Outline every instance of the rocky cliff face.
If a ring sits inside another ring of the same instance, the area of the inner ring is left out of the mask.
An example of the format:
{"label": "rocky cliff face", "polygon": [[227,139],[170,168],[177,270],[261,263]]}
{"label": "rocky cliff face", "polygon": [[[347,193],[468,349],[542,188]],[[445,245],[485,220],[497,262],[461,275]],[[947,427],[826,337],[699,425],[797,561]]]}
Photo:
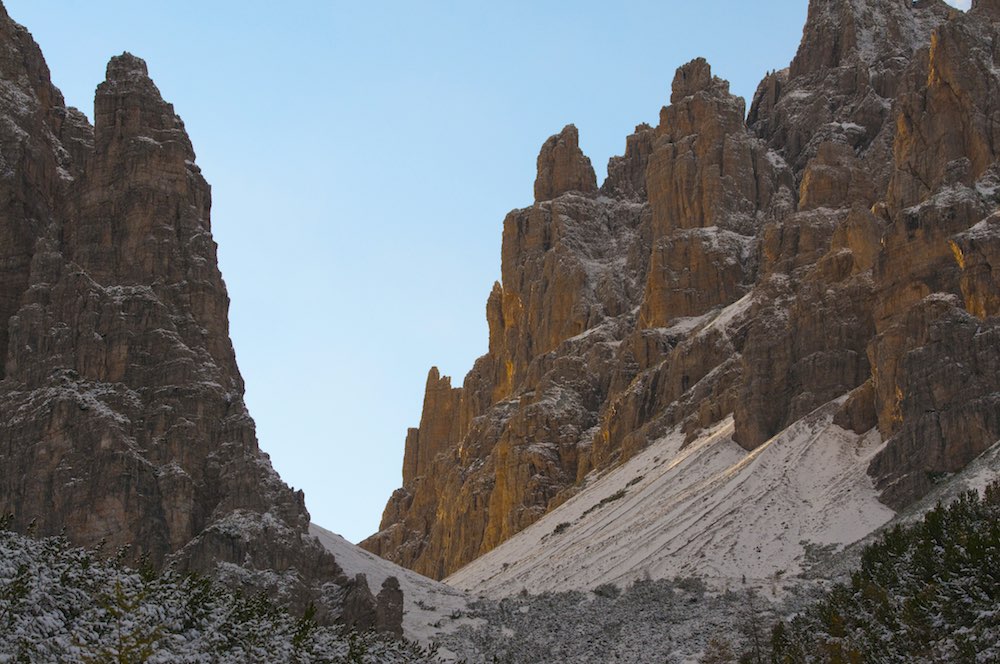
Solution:
{"label": "rocky cliff face", "polygon": [[199,169],[184,125],[147,75],[146,63],[128,53],[112,58],[96,94],[93,128],[81,112],[66,107],[30,34],[10,19],[0,7],[0,301],[0,513],[13,513],[15,528],[34,523],[40,534],[64,533],[76,543],[89,546],[105,541],[110,551],[130,544],[133,559],[145,553],[153,563],[217,573],[237,585],[267,590],[298,607],[317,600],[327,617],[353,622],[357,616],[341,610],[343,596],[367,598],[371,615],[377,608],[366,585],[344,578],[334,558],[306,533],[309,521],[302,494],[284,485],[258,447],[228,332],[228,302],[210,229],[210,189]]}
{"label": "rocky cliff face", "polygon": [[576,128],[568,127],[545,143],[539,157],[534,203],[504,220],[501,280],[488,299],[489,348],[458,388],[431,370],[420,425],[407,435],[402,487],[389,500],[379,532],[362,544],[369,550],[428,575],[442,577],[491,549],[570,497],[590,472],[616,465],[677,426],[691,439],[702,429],[733,414],[735,440],[750,451],[824,404],[840,398],[837,425],[863,433],[877,427],[886,444],[869,469],[887,504],[898,508],[925,494],[939,475],[957,471],[1000,437],[998,284],[1000,173],[997,162],[1000,2],[979,0],[966,15],[938,0],[811,0],[801,47],[789,68],[765,76],[748,111],[702,59],[679,68],[658,127],[639,126],[597,190],[589,160],[579,152]]}

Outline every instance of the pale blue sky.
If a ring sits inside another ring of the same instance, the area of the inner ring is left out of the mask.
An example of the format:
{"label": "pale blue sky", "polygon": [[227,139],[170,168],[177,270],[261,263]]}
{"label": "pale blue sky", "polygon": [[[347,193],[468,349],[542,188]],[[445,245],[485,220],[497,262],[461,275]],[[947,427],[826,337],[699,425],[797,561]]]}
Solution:
{"label": "pale blue sky", "polygon": [[69,0],[4,0],[10,16],[30,28],[68,102],[92,116],[93,94],[110,56],[128,50],[147,60],[151,76],[187,124],[204,174],[213,186],[213,228],[231,301],[231,330],[262,447],[288,484],[304,489],[313,520],[356,541],[376,530],[385,501],[399,484],[405,430],[418,424],[427,370],[435,364],[458,385],[476,357],[486,351],[485,299],[499,274],[501,227],[506,211],[531,204],[537,152],[544,139],[572,121],[580,130],[581,144],[603,180],[608,157],[623,152],[625,137],[640,122],[656,123],[677,65],[703,55],[738,94],[749,98],[767,70],[787,67],[800,38],[808,0],[690,2],[686,1],[328,2]]}

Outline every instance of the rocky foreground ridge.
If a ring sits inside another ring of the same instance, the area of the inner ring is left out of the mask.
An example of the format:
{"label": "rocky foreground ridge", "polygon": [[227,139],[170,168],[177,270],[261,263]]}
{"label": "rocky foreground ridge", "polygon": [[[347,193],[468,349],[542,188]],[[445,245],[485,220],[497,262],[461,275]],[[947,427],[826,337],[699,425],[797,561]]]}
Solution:
{"label": "rocky foreground ridge", "polygon": [[228,331],[228,301],[210,229],[210,188],[200,171],[184,125],[150,79],[144,61],[128,53],[112,58],[96,94],[93,127],[79,110],[66,106],[30,33],[10,19],[0,3],[0,412],[0,514],[13,513],[15,530],[33,526],[38,535],[64,534],[86,548],[104,542],[108,552],[131,545],[131,561],[145,555],[154,565],[209,572],[241,588],[267,591],[298,610],[316,602],[320,618],[399,631],[399,587],[390,582],[376,601],[363,578],[347,579],[334,557],[306,532],[310,522],[302,494],[283,484],[258,446]]}
{"label": "rocky foreground ridge", "polygon": [[545,143],[538,158],[534,205],[509,213],[503,227],[502,278],[488,298],[489,348],[458,387],[431,369],[419,427],[407,432],[402,485],[387,503],[380,531],[361,544],[370,551],[429,576],[442,578],[501,544],[574,495],[590,472],[620,464],[672,430],[692,441],[709,426],[733,416],[733,440],[752,451],[818,408],[839,399],[834,423],[861,435],[875,429],[885,443],[866,468],[886,505],[899,510],[927,493],[941,477],[961,469],[1000,438],[1000,292],[994,266],[1000,265],[1000,0],[976,0],[967,14],[936,0],[811,0],[801,46],[789,68],[766,75],[748,110],[701,58],[679,68],[657,128],[639,125],[601,187],[571,125]]}

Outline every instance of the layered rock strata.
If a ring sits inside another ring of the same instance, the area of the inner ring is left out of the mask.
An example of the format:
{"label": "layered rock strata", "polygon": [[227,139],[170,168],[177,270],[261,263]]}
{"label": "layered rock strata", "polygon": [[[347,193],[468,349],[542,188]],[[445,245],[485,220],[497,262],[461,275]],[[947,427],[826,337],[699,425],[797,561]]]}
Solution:
{"label": "layered rock strata", "polygon": [[[378,604],[362,581],[346,579],[336,562],[306,531],[309,520],[302,495],[282,483],[257,443],[228,331],[228,301],[210,228],[210,188],[200,172],[185,126],[148,76],[145,62],[128,53],[112,58],[96,94],[93,127],[80,111],[66,106],[31,35],[0,7],[0,291],[0,513],[12,513],[16,529],[33,525],[42,536],[64,532],[73,542],[90,547],[103,542],[110,552],[128,546],[133,560],[145,555],[153,564],[214,573],[237,586],[267,591],[298,608],[315,601],[323,618],[355,623],[362,608],[373,616]],[[364,599],[345,612],[344,597],[360,595]]]}
{"label": "layered rock strata", "polygon": [[502,277],[488,298],[489,348],[458,388],[431,370],[420,425],[407,434],[402,486],[388,502],[379,531],[362,544],[371,551],[430,576],[444,577],[530,524],[578,490],[592,471],[610,468],[677,426],[691,438],[702,428],[733,414],[736,441],[750,451],[821,406],[846,394],[834,421],[861,434],[877,427],[886,444],[869,469],[887,504],[898,509],[925,494],[937,477],[958,470],[1000,437],[997,259],[1000,245],[997,99],[1000,2],[980,0],[965,14],[938,0],[811,0],[802,43],[790,67],[764,77],[748,111],[701,58],[679,68],[658,126],[639,125],[598,190],[573,126],[546,141],[539,157],[534,203],[503,221]]}

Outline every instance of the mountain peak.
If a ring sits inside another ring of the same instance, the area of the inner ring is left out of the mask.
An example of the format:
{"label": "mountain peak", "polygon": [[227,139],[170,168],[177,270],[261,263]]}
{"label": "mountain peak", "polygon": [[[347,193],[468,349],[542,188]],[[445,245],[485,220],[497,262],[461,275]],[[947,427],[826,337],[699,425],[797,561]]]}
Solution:
{"label": "mountain peak", "polygon": [[536,202],[554,199],[565,193],[573,191],[586,194],[596,193],[597,189],[596,175],[590,161],[579,148],[579,136],[577,128],[572,124],[568,124],[559,133],[548,138],[543,145],[537,160],[537,174],[534,187]]}
{"label": "mountain peak", "polygon": [[714,87],[719,87],[727,95],[730,88],[728,82],[713,76],[710,64],[703,58],[699,57],[678,68],[675,74],[672,85],[671,103],[676,103],[685,98]]}
{"label": "mountain peak", "polygon": [[106,78],[109,82],[125,80],[133,80],[137,78],[148,78],[148,68],[146,62],[142,59],[126,51],[120,55],[114,56],[110,59],[106,69]]}

